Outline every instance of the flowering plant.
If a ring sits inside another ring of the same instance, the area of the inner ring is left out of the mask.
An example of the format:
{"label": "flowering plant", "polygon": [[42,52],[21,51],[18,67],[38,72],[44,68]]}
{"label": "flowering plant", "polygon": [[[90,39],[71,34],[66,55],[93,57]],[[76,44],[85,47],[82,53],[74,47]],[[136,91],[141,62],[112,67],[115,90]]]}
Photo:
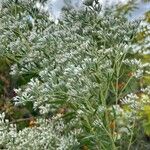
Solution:
{"label": "flowering plant", "polygon": [[[114,149],[121,148],[129,149],[133,146],[132,142],[137,140],[135,136],[139,128],[137,122],[142,119],[145,114],[147,115],[147,107],[144,106],[149,104],[149,88],[146,83],[142,82],[144,78],[149,75],[149,62],[145,62],[139,58],[149,51],[147,43],[142,44],[137,40],[139,31],[145,28],[137,22],[129,22],[123,15],[109,9],[102,15],[100,13],[99,5],[85,6],[85,9],[78,11],[72,9],[63,11],[63,19],[56,24],[48,18],[50,16],[34,7],[35,1],[26,2],[26,1],[10,1],[2,4],[0,17],[2,25],[0,29],[0,48],[1,54],[13,62],[10,73],[12,77],[25,78],[25,83],[15,89],[16,96],[13,98],[13,102],[16,107],[32,105],[32,110],[37,113],[29,117],[29,127],[23,129],[18,131],[17,125],[14,125],[17,121],[8,120],[2,112],[0,123],[0,135],[1,141],[0,146],[5,149],[56,149],[60,150],[79,149]],[[33,4],[33,8],[28,6]],[[146,38],[145,42],[150,39]]]}

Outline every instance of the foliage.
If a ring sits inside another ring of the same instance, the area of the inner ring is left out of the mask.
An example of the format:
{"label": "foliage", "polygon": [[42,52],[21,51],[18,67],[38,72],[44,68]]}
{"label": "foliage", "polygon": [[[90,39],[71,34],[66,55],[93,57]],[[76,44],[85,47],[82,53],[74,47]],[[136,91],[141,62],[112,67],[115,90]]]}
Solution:
{"label": "foliage", "polygon": [[90,7],[86,6],[83,10],[78,11],[72,10],[64,10],[63,15],[63,19],[56,24],[49,20],[49,16],[44,12],[40,12],[35,6],[35,1],[26,2],[25,0],[21,1],[10,1],[3,3],[0,15],[1,26],[0,31],[0,58],[4,58],[9,61],[11,65],[10,72],[12,79],[16,79],[17,85],[13,87],[16,95],[12,98],[16,108],[14,112],[25,105],[31,114],[27,117],[28,123],[28,127],[21,129],[18,124],[20,117],[13,116],[14,120],[6,116],[2,112],[0,123],[0,136],[1,140],[0,145],[2,149],[59,149],[57,150],[84,149],[96,150],[103,149],[131,149],[138,138],[139,129],[143,123],[145,134],[149,135],[149,117],[147,113],[150,93],[148,78],[149,80],[150,66],[149,61],[145,61],[145,57],[149,57],[149,38],[144,34],[149,34],[149,25],[143,21],[141,23],[137,22],[130,22],[121,14],[117,11],[106,10],[102,16],[97,5]]}

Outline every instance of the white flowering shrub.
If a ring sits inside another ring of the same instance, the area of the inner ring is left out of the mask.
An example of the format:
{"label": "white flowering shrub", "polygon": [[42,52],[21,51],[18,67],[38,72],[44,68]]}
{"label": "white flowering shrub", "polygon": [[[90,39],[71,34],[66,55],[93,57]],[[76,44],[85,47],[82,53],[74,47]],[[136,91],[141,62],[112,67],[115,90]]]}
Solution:
{"label": "white flowering shrub", "polygon": [[[41,119],[36,121],[36,127],[32,128],[26,128],[21,131],[16,132],[18,131],[17,130],[16,126],[15,126],[6,120],[4,118],[4,114],[2,114],[0,119],[0,132],[1,140],[0,145],[1,149],[14,149],[12,150],[21,149],[25,150],[32,149],[38,150],[40,149],[44,149],[42,150],[49,149],[56,150],[70,149],[74,149],[78,148],[79,144],[75,136],[76,136],[77,132],[76,131],[72,131],[70,134],[62,135],[64,131],[64,125],[63,121],[56,122],[56,118],[54,118],[51,120],[41,120]],[[40,124],[40,126],[37,125]]]}
{"label": "white flowering shrub", "polygon": [[[6,57],[13,62],[10,73],[13,77],[21,76],[25,77],[30,76],[25,84],[14,90],[16,95],[13,99],[14,104],[18,107],[31,103],[33,108],[38,114],[33,121],[31,119],[29,127],[18,131],[17,126],[13,120],[7,121],[3,113],[0,121],[0,136],[1,140],[0,145],[1,149],[33,149],[37,150],[56,149],[60,150],[81,149],[109,149],[114,149],[130,149],[134,140],[136,141],[135,132],[138,130],[137,121],[142,118],[145,112],[145,105],[149,105],[149,87],[145,87],[146,85],[141,83],[143,78],[149,73],[150,64],[135,56],[148,53],[148,37],[145,43],[135,43],[136,34],[141,28],[138,22],[129,22],[125,17],[109,9],[102,15],[100,13],[100,7],[96,0],[94,5],[89,7],[87,6],[78,11],[73,9],[67,10],[63,10],[63,18],[56,23],[49,19],[50,15],[36,8],[36,1],[19,1],[9,1],[2,4],[0,16],[1,25],[0,32],[0,57]],[[39,6],[39,2],[37,7],[44,7],[45,4]],[[137,92],[142,92],[142,95],[138,95]],[[145,133],[149,133],[147,129]]]}

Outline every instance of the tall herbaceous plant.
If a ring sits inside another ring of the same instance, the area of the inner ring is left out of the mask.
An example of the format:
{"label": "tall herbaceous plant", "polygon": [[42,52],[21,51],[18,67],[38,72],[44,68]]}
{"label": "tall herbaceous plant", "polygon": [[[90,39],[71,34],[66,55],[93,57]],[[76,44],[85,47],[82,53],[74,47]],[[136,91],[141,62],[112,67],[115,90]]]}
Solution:
{"label": "tall herbaceous plant", "polygon": [[[32,108],[38,115],[34,116],[33,124],[19,131],[13,120],[8,120],[3,111],[0,116],[0,148],[14,150],[18,149],[25,150],[35,149],[36,150],[75,150],[79,149],[88,150],[104,150],[129,149],[137,145],[137,139],[141,138],[138,133],[142,131],[144,135],[150,136],[150,116],[147,114],[150,109],[150,86],[149,82],[150,66],[149,62],[142,58],[149,57],[149,37],[145,34],[149,34],[149,24],[143,21],[129,22],[123,13],[120,13],[119,8],[114,10],[108,8],[102,13],[102,8],[97,0],[94,1],[92,5],[83,4],[82,9],[77,10],[72,8],[75,6],[69,5],[69,9],[65,6],[61,13],[61,18],[56,21],[50,15],[45,1],[38,3],[37,9],[37,1],[13,0],[15,1],[3,0],[0,4],[0,58],[5,58],[11,62],[11,69],[10,73],[13,78],[25,77],[26,81],[20,86],[19,84],[15,90],[16,96],[12,99],[17,108],[23,105],[32,104]],[[146,35],[143,43],[140,38],[142,35]]]}

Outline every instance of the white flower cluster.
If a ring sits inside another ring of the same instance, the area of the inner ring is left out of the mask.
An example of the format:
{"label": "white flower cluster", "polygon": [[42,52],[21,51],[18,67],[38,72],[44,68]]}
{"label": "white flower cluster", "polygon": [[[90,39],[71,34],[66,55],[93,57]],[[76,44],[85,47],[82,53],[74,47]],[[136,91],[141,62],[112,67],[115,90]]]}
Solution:
{"label": "white flower cluster", "polygon": [[149,38],[150,30],[150,24],[145,21],[141,21],[141,23],[139,25],[138,32],[144,37],[141,39],[139,39],[138,44],[136,43],[137,44],[132,44],[133,52],[136,53],[148,55],[150,54],[150,36]]}
{"label": "white flower cluster", "polygon": [[136,94],[130,93],[132,94],[128,94],[125,98],[122,99],[122,104],[126,104],[130,106],[131,108],[135,110],[138,109],[141,104],[142,103],[138,101],[138,96]]}
{"label": "white flower cluster", "polygon": [[148,72],[150,67],[150,63],[148,62],[144,63],[139,59],[140,60],[136,59],[134,59],[128,60],[130,59],[126,59],[123,61],[126,65],[131,66],[133,66],[134,69],[133,70],[134,74],[132,75],[135,76],[137,78],[139,78],[143,77],[144,71],[146,71],[144,72],[148,74],[150,72]]}
{"label": "white flower cluster", "polygon": [[73,132],[73,131],[68,134],[62,134],[64,131],[65,127],[63,121],[49,120],[46,121],[41,119],[36,121],[36,125],[34,127],[30,128],[26,128],[18,132],[16,126],[12,124],[5,119],[5,115],[4,113],[0,115],[0,138],[1,136],[0,144],[0,148],[4,149],[13,150],[20,149],[25,150],[32,149],[39,150],[43,149],[44,150],[48,149],[55,150],[67,150],[77,147],[79,143],[78,144],[78,140],[75,137],[76,132]]}
{"label": "white flower cluster", "polygon": [[150,40],[149,36],[150,32],[150,25],[147,21],[146,23],[146,19],[141,21],[140,22],[138,29],[136,33],[137,34],[135,38],[137,41],[136,43],[132,43],[131,46],[130,54],[131,53],[135,55],[139,55],[143,57],[140,59],[134,59],[130,60],[128,59],[123,62],[126,64],[135,66],[136,70],[134,73],[134,75],[136,78],[140,78],[144,75],[149,75],[150,69],[150,64],[149,60],[145,62],[146,61],[142,61],[142,58],[147,57],[149,56],[150,52]]}
{"label": "white flower cluster", "polygon": [[150,86],[146,86],[148,87],[141,89],[141,91],[148,94],[149,96],[150,94]]}

